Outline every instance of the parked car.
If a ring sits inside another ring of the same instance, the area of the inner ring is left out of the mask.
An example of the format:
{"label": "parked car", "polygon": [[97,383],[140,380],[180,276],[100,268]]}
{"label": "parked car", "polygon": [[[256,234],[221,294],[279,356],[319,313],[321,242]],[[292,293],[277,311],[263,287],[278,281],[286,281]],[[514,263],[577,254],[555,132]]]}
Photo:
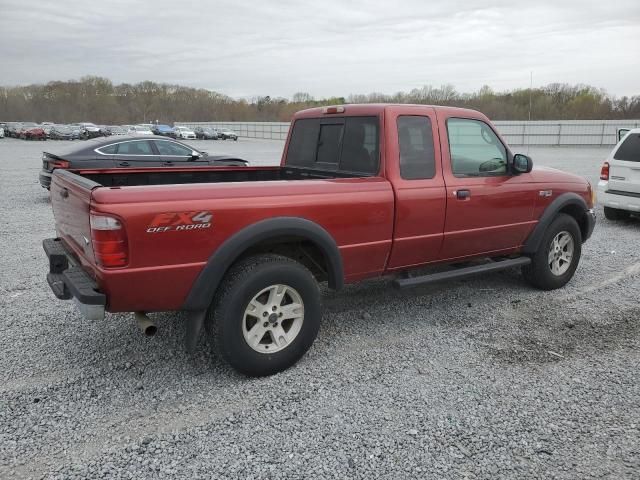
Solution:
{"label": "parked car", "polygon": [[5,130],[7,127],[5,123],[0,123],[0,138],[4,138],[5,136]]}
{"label": "parked car", "polygon": [[23,139],[25,138],[23,134],[24,133],[28,130],[30,129],[39,127],[38,123],[32,122],[21,122],[16,124],[16,131],[15,138],[19,138]]}
{"label": "parked car", "polygon": [[230,139],[237,141],[238,137],[238,135],[233,131],[227,128],[221,128],[223,129],[218,129],[217,131],[219,138],[223,140]]}
{"label": "parked car", "polygon": [[604,216],[610,220],[622,220],[628,218],[633,213],[640,213],[640,128],[626,130],[621,136],[619,133],[619,141],[607,158],[601,170],[600,180],[598,184],[598,194],[600,203],[604,206]]}
{"label": "parked car", "polygon": [[193,129],[197,139],[212,140],[218,140],[218,133],[214,129],[210,127],[205,127],[199,126]]}
{"label": "parked car", "polygon": [[41,128],[44,130],[46,138],[49,139],[50,137],[51,130],[53,125],[51,124],[40,124]]}
{"label": "parked car", "polygon": [[[219,169],[114,170],[81,172],[55,171],[50,189],[58,238],[43,241],[49,264],[48,284],[59,299],[74,299],[88,319],[101,320],[106,312],[186,311],[187,348],[192,351],[205,322],[220,353],[236,370],[248,375],[269,375],[290,367],[306,353],[319,331],[322,314],[320,281],[334,289],[368,278],[392,275],[398,289],[518,267],[533,286],[546,290],[560,288],[570,281],[579,263],[582,245],[591,236],[595,223],[593,188],[583,177],[548,168],[535,169],[528,155],[513,154],[486,116],[473,110],[419,105],[347,105],[305,110],[294,115],[281,166]],[[142,312],[135,315],[141,326],[154,324]]]}
{"label": "parked car", "polygon": [[6,133],[8,137],[17,138],[19,138],[20,134],[20,130],[22,129],[22,124],[18,122],[9,122],[11,123],[7,123],[7,129],[5,133]]}
{"label": "parked car", "polygon": [[153,132],[148,128],[150,127],[139,125],[134,125],[129,127],[129,129],[127,133],[129,135],[136,135],[140,136],[149,135],[153,135]]}
{"label": "parked car", "polygon": [[172,138],[176,137],[174,130],[171,126],[163,124],[158,124],[153,127],[152,131],[155,135],[164,136]]}
{"label": "parked car", "polygon": [[110,137],[94,139],[62,149],[52,150],[44,152],[42,158],[43,163],[39,178],[40,183],[45,189],[50,187],[52,172],[57,169],[108,169],[128,167],[137,168],[148,168],[152,167],[165,169],[171,167],[185,167],[189,168],[215,166],[247,166],[247,161],[236,157],[220,155],[212,156],[205,152],[196,150],[189,146],[175,140],[164,137],[156,136],[140,138],[139,136],[126,136],[116,138]]}
{"label": "parked car", "polygon": [[92,123],[88,122],[82,122],[74,125],[80,126],[80,138],[85,140],[88,139],[95,138],[103,136],[102,132],[98,126]]}
{"label": "parked car", "polygon": [[65,125],[53,125],[50,132],[50,138],[54,140],[74,140],[74,135],[73,131],[69,126]]}
{"label": "parked car", "polygon": [[106,126],[105,129],[109,136],[118,136],[127,135],[127,130],[124,128],[120,126],[114,125],[110,125],[112,126]]}
{"label": "parked car", "polygon": [[47,139],[46,133],[43,128],[36,124],[31,125],[31,122],[22,125],[20,132],[20,138],[26,140],[41,140],[43,141]]}
{"label": "parked car", "polygon": [[181,126],[178,126],[174,127],[175,137],[175,138],[180,139],[196,139],[196,135],[194,131],[191,129],[187,127]]}

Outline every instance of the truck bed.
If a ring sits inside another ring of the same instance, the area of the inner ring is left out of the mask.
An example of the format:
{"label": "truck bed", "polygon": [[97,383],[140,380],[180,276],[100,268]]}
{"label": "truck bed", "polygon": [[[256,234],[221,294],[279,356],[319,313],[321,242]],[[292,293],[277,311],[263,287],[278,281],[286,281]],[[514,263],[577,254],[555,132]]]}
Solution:
{"label": "truck bed", "polygon": [[356,178],[366,176],[362,174],[353,174],[337,171],[333,172],[293,167],[245,167],[183,168],[162,169],[164,168],[89,170],[80,170],[75,173],[102,186],[133,186],[210,183],[294,180],[328,179],[337,178]]}

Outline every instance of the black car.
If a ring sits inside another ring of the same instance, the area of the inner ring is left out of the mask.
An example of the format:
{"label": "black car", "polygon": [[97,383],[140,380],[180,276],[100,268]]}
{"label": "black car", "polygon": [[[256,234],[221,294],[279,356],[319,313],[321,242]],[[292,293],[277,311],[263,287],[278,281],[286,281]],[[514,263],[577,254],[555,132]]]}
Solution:
{"label": "black car", "polygon": [[218,140],[218,135],[217,131],[210,127],[205,127],[199,126],[194,129],[197,139],[210,140]]}
{"label": "black car", "polygon": [[175,167],[194,166],[246,166],[248,162],[239,158],[227,156],[210,156],[205,152],[200,152],[185,144],[166,137],[156,136],[121,136],[93,139],[51,152],[43,152],[42,160],[43,164],[39,177],[40,182],[43,187],[49,189],[53,170],[60,168],[69,169],[88,168],[92,169],[105,168]]}
{"label": "black car", "polygon": [[71,128],[65,125],[55,125],[52,126],[49,134],[49,138],[53,140],[73,140],[74,136],[73,132]]}
{"label": "black car", "polygon": [[220,139],[224,140],[231,139],[237,142],[238,138],[238,137],[237,133],[227,128],[217,129],[217,134]]}

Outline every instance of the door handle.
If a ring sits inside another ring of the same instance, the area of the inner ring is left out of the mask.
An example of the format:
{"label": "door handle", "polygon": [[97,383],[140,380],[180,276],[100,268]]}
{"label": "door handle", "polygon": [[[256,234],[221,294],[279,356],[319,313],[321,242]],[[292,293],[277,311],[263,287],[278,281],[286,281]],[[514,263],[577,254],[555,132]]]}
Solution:
{"label": "door handle", "polygon": [[174,162],[170,161],[166,161],[168,162],[164,162],[163,165],[164,166],[173,166],[174,164]]}
{"label": "door handle", "polygon": [[120,162],[119,161],[118,166],[124,167],[126,167],[130,166],[130,163],[125,161],[124,162]]}
{"label": "door handle", "polygon": [[465,200],[471,197],[471,192],[468,190],[464,189],[462,190],[458,190],[456,193],[456,195],[457,199],[461,200]]}

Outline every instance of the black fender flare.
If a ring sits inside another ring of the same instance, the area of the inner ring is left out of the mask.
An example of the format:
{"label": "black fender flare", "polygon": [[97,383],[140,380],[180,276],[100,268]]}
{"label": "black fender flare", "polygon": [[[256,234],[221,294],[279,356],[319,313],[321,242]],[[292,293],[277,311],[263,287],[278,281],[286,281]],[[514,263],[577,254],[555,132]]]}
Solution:
{"label": "black fender flare", "polygon": [[550,224],[561,210],[569,206],[577,206],[585,213],[589,210],[587,204],[583,198],[577,194],[572,192],[566,192],[557,197],[544,211],[538,223],[525,242],[522,252],[527,255],[533,255],[538,250],[544,234]]}
{"label": "black fender flare", "polygon": [[293,236],[303,238],[312,242],[322,251],[327,263],[328,283],[329,287],[335,290],[341,289],[344,283],[343,264],[341,254],[333,237],[322,227],[316,223],[306,219],[295,217],[278,217],[260,221],[244,228],[227,239],[211,256],[194,283],[181,309],[189,311],[202,311],[207,310],[219,285],[227,271],[243,252],[249,248],[263,241],[283,236]]}

